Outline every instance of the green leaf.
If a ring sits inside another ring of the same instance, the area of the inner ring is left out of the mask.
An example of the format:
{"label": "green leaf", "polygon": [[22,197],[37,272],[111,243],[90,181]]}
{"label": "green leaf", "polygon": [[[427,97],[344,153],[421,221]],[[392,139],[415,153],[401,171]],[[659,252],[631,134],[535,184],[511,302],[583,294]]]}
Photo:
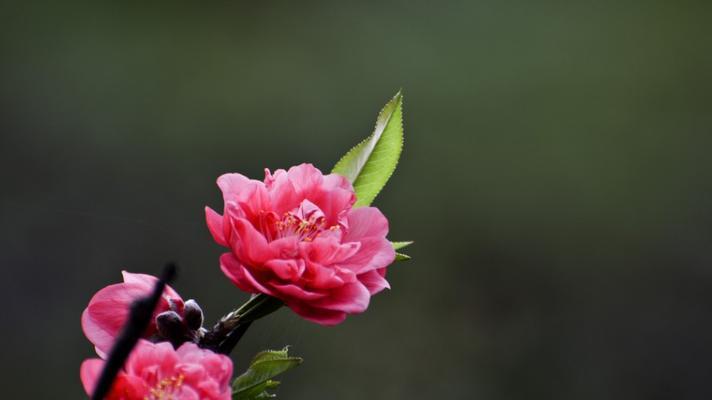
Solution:
{"label": "green leaf", "polygon": [[290,357],[288,354],[288,346],[279,351],[269,350],[258,353],[253,359],[247,371],[235,379],[232,386],[234,400],[254,400],[276,397],[266,391],[272,389],[278,386],[279,382],[271,379],[278,375],[301,364],[304,359],[297,357]]}
{"label": "green leaf", "polygon": [[394,261],[407,261],[411,259],[411,256],[401,253],[396,252],[396,256]]}
{"label": "green leaf", "polygon": [[393,241],[391,242],[394,249],[394,250],[398,250],[408,246],[414,243],[413,241]]}
{"label": "green leaf", "polygon": [[374,131],[370,136],[347,152],[337,163],[331,171],[346,177],[353,184],[357,199],[355,206],[365,206],[370,205],[376,196],[384,186],[396,168],[403,146],[402,106],[403,96],[399,91],[384,107],[379,113]]}
{"label": "green leaf", "polygon": [[[412,244],[414,242],[412,241],[400,241],[396,242],[391,242],[392,246],[393,246],[394,250],[398,250],[408,246]],[[401,261],[406,261],[411,259],[411,256],[402,253],[396,252],[396,256],[394,262]]]}

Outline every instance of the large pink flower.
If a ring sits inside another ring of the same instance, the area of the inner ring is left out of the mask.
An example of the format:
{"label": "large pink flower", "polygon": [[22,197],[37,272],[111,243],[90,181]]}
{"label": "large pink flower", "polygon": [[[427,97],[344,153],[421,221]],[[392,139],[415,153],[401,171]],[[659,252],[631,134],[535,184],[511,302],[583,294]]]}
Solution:
{"label": "large pink flower", "polygon": [[253,293],[263,293],[280,299],[302,317],[328,326],[342,322],[346,315],[366,311],[371,296],[389,286],[385,279],[386,267],[394,261],[395,253],[386,236],[388,232],[388,221],[378,209],[373,207],[352,208],[356,198],[353,189],[347,178],[334,174],[324,175],[311,164],[301,164],[286,171],[279,169],[272,174],[267,169],[264,182],[249,179],[240,174],[224,174],[216,181],[222,191],[224,200],[224,216],[206,207],[207,224],[216,242],[231,249],[220,257],[222,271],[241,289]]}
{"label": "large pink flower", "polygon": [[[150,275],[130,273],[122,271],[124,282],[107,286],[95,294],[90,301],[88,306],[84,311],[81,318],[82,328],[89,341],[93,343],[98,354],[103,357],[108,353],[116,337],[122,328],[128,316],[132,302],[138,298],[145,296],[151,292],[158,278]],[[179,315],[183,313],[184,303],[180,296],[171,287],[167,285],[153,315],[152,321],[144,335],[145,339],[157,334],[157,329],[154,318],[159,314],[166,311],[176,311]]]}
{"label": "large pink flower", "polygon": [[[171,399],[180,400],[231,400],[230,380],[233,367],[231,360],[226,356],[214,353],[208,350],[200,349],[195,343],[185,343],[176,351],[170,343],[164,342],[155,344],[141,339],[134,349],[116,379],[106,399],[115,400]],[[81,365],[80,376],[85,390],[90,396],[106,361],[99,359],[87,359]]]}

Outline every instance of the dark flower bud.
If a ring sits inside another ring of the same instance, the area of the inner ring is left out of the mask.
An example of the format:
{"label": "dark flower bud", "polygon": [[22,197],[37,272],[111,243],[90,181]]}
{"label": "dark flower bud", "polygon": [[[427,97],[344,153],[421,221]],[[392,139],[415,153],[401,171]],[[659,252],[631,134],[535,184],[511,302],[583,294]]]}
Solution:
{"label": "dark flower bud", "polygon": [[185,301],[184,310],[184,319],[185,323],[189,330],[193,331],[197,330],[201,328],[203,323],[203,314],[202,310],[196,301],[192,299]]}
{"label": "dark flower bud", "polygon": [[174,344],[180,343],[185,336],[186,330],[181,317],[174,311],[166,311],[156,315],[156,324],[159,334]]}

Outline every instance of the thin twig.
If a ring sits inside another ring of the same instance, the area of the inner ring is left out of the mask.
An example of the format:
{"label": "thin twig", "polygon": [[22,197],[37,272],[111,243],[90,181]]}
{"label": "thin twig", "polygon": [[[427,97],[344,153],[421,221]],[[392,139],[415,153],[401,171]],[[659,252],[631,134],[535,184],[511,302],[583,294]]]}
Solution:
{"label": "thin twig", "polygon": [[200,346],[223,354],[229,354],[242,337],[253,321],[263,317],[279,309],[283,304],[283,302],[273,297],[263,294],[254,295],[245,303],[237,309],[229,313],[223,317],[205,334],[200,342]]}
{"label": "thin twig", "polygon": [[176,266],[171,263],[165,266],[161,276],[154,286],[152,293],[146,297],[138,299],[132,303],[128,318],[120,334],[113,345],[95,388],[91,400],[102,400],[108,393],[117,375],[123,366],[129,355],[143,334],[150,323],[153,312],[161,297],[167,283],[173,280],[176,274]]}
{"label": "thin twig", "polygon": [[219,346],[217,352],[221,354],[229,355],[250,326],[253,321],[249,321],[238,325],[233,331],[231,331]]}

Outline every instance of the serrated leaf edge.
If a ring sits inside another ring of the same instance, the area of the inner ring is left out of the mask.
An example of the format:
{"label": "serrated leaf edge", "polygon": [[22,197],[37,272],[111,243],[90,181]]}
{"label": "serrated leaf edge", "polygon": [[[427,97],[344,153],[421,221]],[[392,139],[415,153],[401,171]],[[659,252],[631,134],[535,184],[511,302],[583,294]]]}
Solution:
{"label": "serrated leaf edge", "polygon": [[[394,113],[400,106],[400,119],[398,122],[401,132],[403,131],[404,110],[403,104],[404,102],[402,92],[400,89],[380,110],[376,119],[373,133],[354,146],[345,154],[339,159],[332,169],[332,173],[340,167],[345,160],[355,152],[360,150],[360,147],[365,145],[369,141],[373,139],[377,132],[380,120],[385,117],[386,109],[395,101],[395,106],[385,122],[383,124],[383,129],[380,134],[374,145],[374,150],[369,154],[367,158],[358,170],[354,178],[344,175],[353,184],[355,192],[357,184],[362,177],[361,172],[373,155],[377,144],[382,134],[390,123]],[[400,160],[400,156],[404,145],[404,135],[401,135],[397,151],[398,155],[393,169],[386,177],[386,182],[391,178]],[[375,191],[369,202],[364,204],[363,199],[357,197],[357,201],[354,207],[369,205],[377,196],[385,186],[385,184]],[[360,186],[369,185],[369,183],[365,183]]]}

